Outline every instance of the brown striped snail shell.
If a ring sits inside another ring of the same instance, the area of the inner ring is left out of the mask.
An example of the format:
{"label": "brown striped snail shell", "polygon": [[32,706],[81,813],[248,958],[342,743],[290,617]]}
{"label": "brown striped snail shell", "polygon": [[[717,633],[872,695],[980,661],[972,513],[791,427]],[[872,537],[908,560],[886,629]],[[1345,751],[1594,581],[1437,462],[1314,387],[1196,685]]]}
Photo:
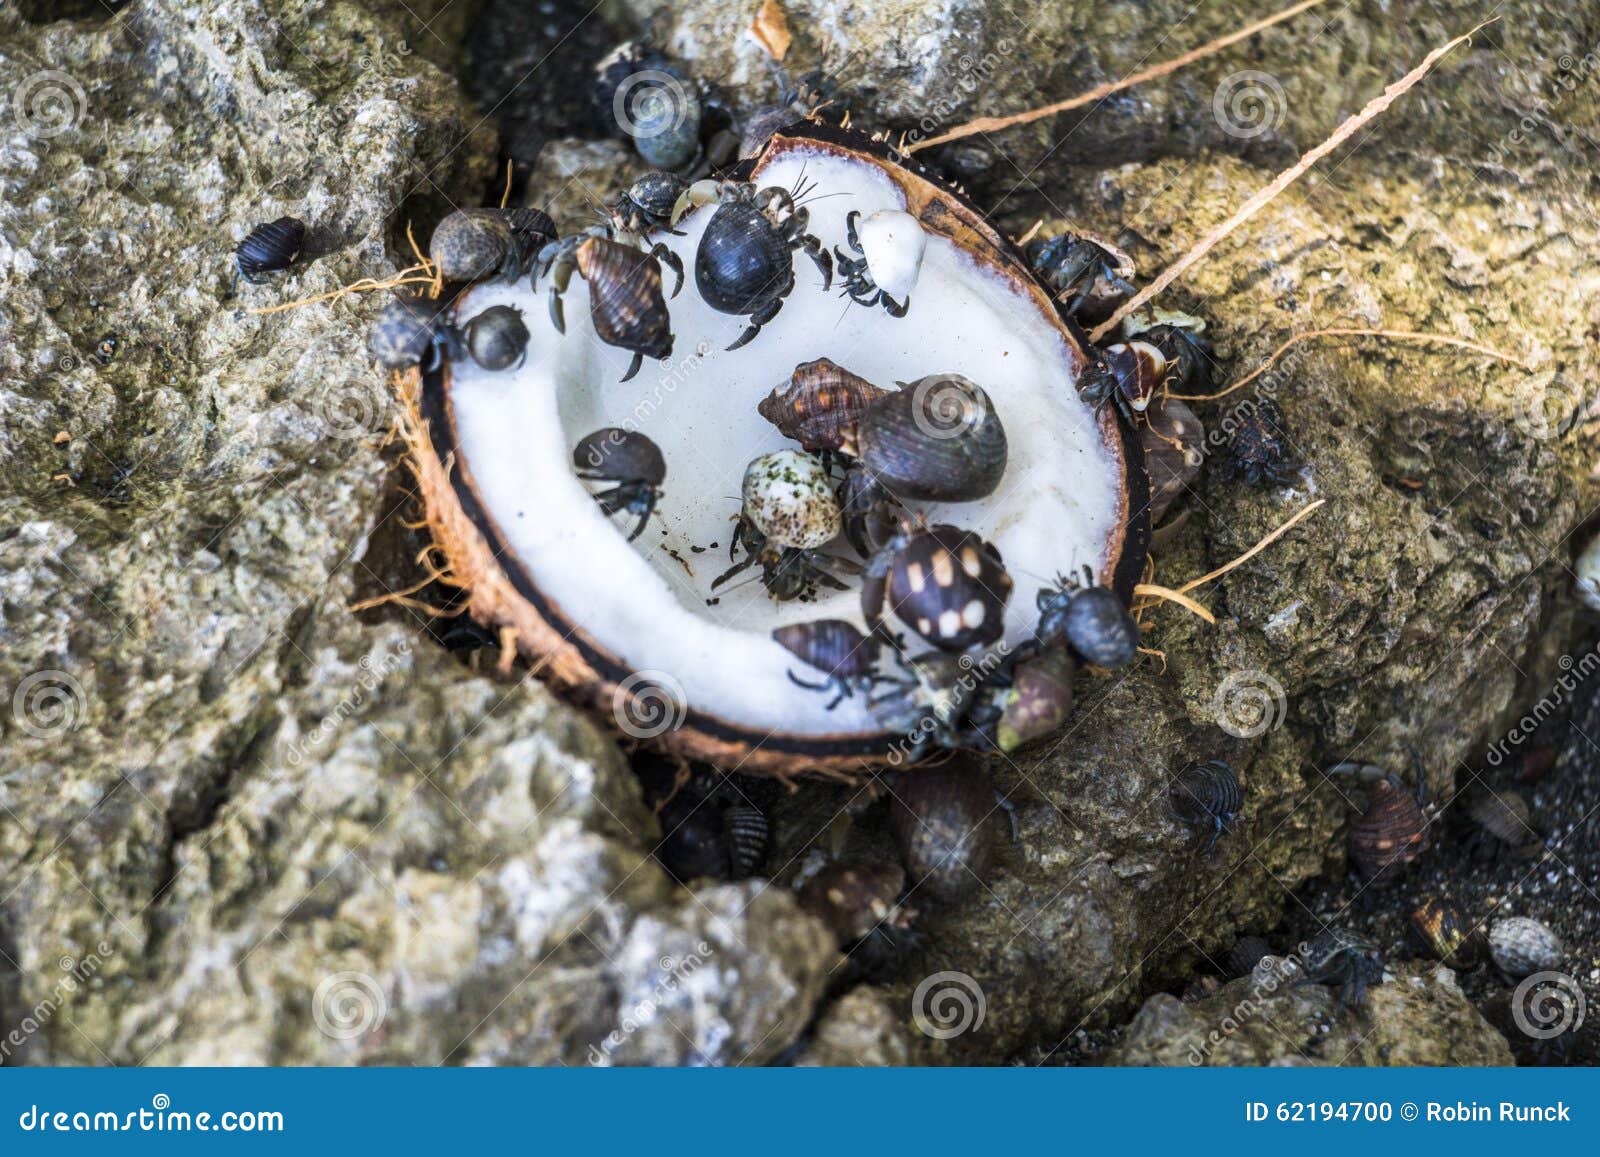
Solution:
{"label": "brown striped snail shell", "polygon": [[574,253],[579,272],[589,286],[591,315],[598,337],[608,344],[655,359],[669,357],[674,347],[659,261],[652,255],[602,237],[592,237],[583,242]]}
{"label": "brown striped snail shell", "polygon": [[1077,666],[1065,648],[1052,648],[1017,665],[1010,690],[1006,696],[996,738],[1002,751],[1010,752],[1037,738],[1056,731],[1070,715],[1073,704],[1072,686]]}
{"label": "brown striped snail shell", "polygon": [[1537,972],[1557,970],[1563,961],[1564,948],[1558,936],[1540,921],[1526,917],[1510,917],[1495,921],[1488,934],[1489,950],[1496,965],[1510,978],[1519,979]]}
{"label": "brown striped snail shell", "polygon": [[1001,807],[995,792],[970,760],[960,758],[944,765],[903,775],[895,779],[890,807],[890,829],[913,889],[944,901],[955,901],[976,891],[992,867],[997,851]]}
{"label": "brown striped snail shell", "polygon": [[808,452],[839,450],[854,432],[862,414],[870,403],[888,392],[824,357],[796,366],[787,386],[774,389],[758,406],[758,412],[785,436],[796,441]]}
{"label": "brown striped snail shell", "polygon": [[959,374],[936,374],[923,377],[873,401],[861,416],[854,439],[843,446],[888,490],[900,499],[957,502],[977,500],[991,494],[998,486],[1008,462],[1007,435],[990,398],[982,388]]}
{"label": "brown striped snail shell", "polygon": [[1414,794],[1398,776],[1391,774],[1371,785],[1368,807],[1352,826],[1349,838],[1350,856],[1363,878],[1371,881],[1385,872],[1402,869],[1418,858],[1425,847],[1427,820]]}
{"label": "brown striped snail shell", "polygon": [[1160,521],[1173,502],[1182,496],[1199,476],[1204,459],[1205,426],[1184,402],[1169,398],[1152,405],[1146,415],[1146,423],[1139,431],[1150,488],[1150,520],[1153,525]]}
{"label": "brown striped snail shell", "polygon": [[1504,844],[1517,847],[1530,843],[1537,838],[1533,829],[1530,809],[1525,799],[1514,791],[1490,791],[1475,801],[1470,810],[1471,817],[1485,833]]}
{"label": "brown striped snail shell", "polygon": [[823,868],[804,883],[798,896],[800,906],[823,921],[836,936],[842,948],[870,934],[881,925],[896,927],[909,922],[912,912],[898,906],[897,902],[905,884],[905,872],[899,865],[891,863],[852,865],[834,863]]}

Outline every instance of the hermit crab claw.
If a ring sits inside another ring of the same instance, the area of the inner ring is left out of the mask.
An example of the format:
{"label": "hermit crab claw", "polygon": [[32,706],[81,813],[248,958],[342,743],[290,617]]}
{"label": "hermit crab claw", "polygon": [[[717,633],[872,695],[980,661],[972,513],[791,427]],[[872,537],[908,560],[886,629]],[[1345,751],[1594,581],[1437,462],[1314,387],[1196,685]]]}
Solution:
{"label": "hermit crab claw", "polygon": [[690,212],[702,206],[715,203],[720,199],[722,182],[711,179],[702,179],[691,184],[677,199],[671,214],[671,223],[674,227]]}

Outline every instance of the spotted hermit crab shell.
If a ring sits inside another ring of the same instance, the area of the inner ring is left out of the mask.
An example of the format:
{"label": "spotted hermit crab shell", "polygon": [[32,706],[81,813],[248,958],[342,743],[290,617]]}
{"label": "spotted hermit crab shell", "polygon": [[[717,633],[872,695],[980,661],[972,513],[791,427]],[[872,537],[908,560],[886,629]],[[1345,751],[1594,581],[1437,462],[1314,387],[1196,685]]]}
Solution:
{"label": "spotted hermit crab shell", "polygon": [[758,530],[775,545],[806,550],[823,547],[838,535],[841,528],[840,508],[827,472],[816,458],[800,451],[780,450],[756,458],[747,466],[742,485],[743,510]]}
{"label": "spotted hermit crab shell", "polygon": [[[699,297],[690,268],[714,204],[690,210],[675,226],[682,233],[650,232],[642,248],[661,243],[681,258],[690,277],[667,305],[674,358],[620,384],[630,356],[596,336],[586,280],[574,275],[565,293],[566,335],[547,322],[546,285],[492,278],[466,288],[455,301],[457,325],[500,303],[518,307],[531,332],[525,363],[493,374],[458,356],[403,377],[404,427],[438,560],[463,591],[471,615],[513,643],[540,677],[633,741],[746,773],[861,775],[904,755],[859,694],[828,710],[832,697],[791,684],[790,670],[814,680],[771,635],[788,623],[838,617],[864,629],[856,577],[847,592],[819,591],[814,602],[777,604],[757,580],[708,589],[726,559],[739,506],[736,482],[752,456],[798,446],[763,418],[756,406],[792,368],[827,356],[883,388],[935,374],[960,374],[984,388],[1005,425],[1009,449],[1003,477],[991,496],[953,506],[923,502],[912,513],[970,530],[998,547],[1018,587],[1006,605],[1002,637],[1015,648],[1032,637],[1037,577],[1092,567],[1097,579],[1128,600],[1143,567],[1148,538],[1147,485],[1137,438],[1109,405],[1096,412],[1075,390],[1088,360],[1080,336],[1013,246],[962,196],[864,136],[807,122],[782,130],[736,175],[765,187],[817,183],[807,202],[809,229],[828,250],[846,244],[846,212],[905,211],[927,235],[908,315],[841,305],[804,253],[792,254],[796,286],[758,336],[738,351],[725,350],[747,321],[715,312]],[[648,532],[632,546],[571,469],[573,446],[591,430],[634,427],[662,446],[670,477]],[[821,549],[852,558],[842,539]],[[666,712],[634,711],[654,699]]]}

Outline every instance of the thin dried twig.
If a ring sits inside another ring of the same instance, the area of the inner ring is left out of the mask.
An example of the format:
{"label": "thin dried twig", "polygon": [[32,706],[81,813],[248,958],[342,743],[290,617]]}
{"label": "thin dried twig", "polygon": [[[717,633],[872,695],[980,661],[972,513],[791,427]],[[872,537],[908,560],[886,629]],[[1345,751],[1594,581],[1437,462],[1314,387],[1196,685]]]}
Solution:
{"label": "thin dried twig", "polygon": [[1310,331],[1294,335],[1277,348],[1260,367],[1216,393],[1197,395],[1167,394],[1170,399],[1186,401],[1208,401],[1218,399],[1245,387],[1269,370],[1285,352],[1297,344],[1314,338],[1333,336],[1356,337],[1379,337],[1391,340],[1441,344],[1464,349],[1507,362],[1529,371],[1532,367],[1526,360],[1479,343],[1453,336],[1423,332],[1344,327],[1337,327]]}
{"label": "thin dried twig", "polygon": [[1318,499],[1305,507],[1238,557],[1207,574],[1186,583],[1177,589],[1176,593],[1184,594],[1214,580],[1231,571],[1259,553],[1326,503],[1327,499]]}
{"label": "thin dried twig", "polygon": [[337,289],[303,299],[279,304],[274,306],[253,308],[246,312],[255,315],[266,315],[338,298],[354,293],[369,292],[415,284],[432,284],[433,278],[431,274],[420,277],[412,276],[425,270],[420,265],[399,271],[394,277],[381,280],[370,278],[364,278]]}
{"label": "thin dried twig", "polygon": [[1303,155],[1300,159],[1252,197],[1226,221],[1209,232],[1192,248],[1143,289],[1129,299],[1089,335],[1092,342],[1098,343],[1126,317],[1158,294],[1200,260],[1214,247],[1255,214],[1313,166],[1387,109],[1396,99],[1418,83],[1445,54],[1466,43],[1491,20],[1435,49],[1415,68],[1371,101],[1358,113],[1345,120],[1326,140]]}
{"label": "thin dried twig", "polygon": [[1096,102],[1104,98],[1147,81],[1167,75],[1321,4],[1326,0],[1303,0],[1292,7],[1162,63],[1132,74],[1120,80],[1108,82],[1075,97],[1036,109],[1009,116],[977,118],[936,137],[915,143],[900,151],[912,153],[980,133],[991,133],[1021,124],[1029,123]]}
{"label": "thin dried twig", "polygon": [[1215,617],[1208,609],[1186,595],[1163,586],[1149,583],[1140,583],[1135,586],[1133,592],[1135,596],[1145,596],[1175,603],[1182,606],[1211,625],[1215,623]]}
{"label": "thin dried twig", "polygon": [[1138,583],[1134,589],[1133,595],[1177,603],[1209,623],[1215,623],[1215,617],[1199,603],[1187,596],[1189,592],[1233,570],[1268,547],[1326,503],[1327,499],[1319,499],[1306,506],[1243,553],[1221,567],[1186,583],[1175,590],[1151,583]]}

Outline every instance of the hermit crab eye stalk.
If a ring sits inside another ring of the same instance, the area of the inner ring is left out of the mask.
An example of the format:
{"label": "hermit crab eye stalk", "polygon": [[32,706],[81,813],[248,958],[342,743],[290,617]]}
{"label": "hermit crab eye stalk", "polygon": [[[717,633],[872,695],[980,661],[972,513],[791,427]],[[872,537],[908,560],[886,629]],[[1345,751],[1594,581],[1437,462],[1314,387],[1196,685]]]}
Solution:
{"label": "hermit crab eye stalk", "polygon": [[[1126,600],[1143,566],[1145,484],[1136,432],[1079,397],[1091,350],[1003,237],[958,195],[901,165],[865,137],[807,122],[774,134],[758,158],[715,182],[644,173],[589,231],[529,247],[516,214],[468,215],[494,241],[474,256],[474,280],[436,299],[398,308],[400,391],[416,408],[406,427],[434,540],[453,577],[469,587],[472,614],[522,653],[548,679],[641,742],[724,767],[787,775],[816,770],[852,775],[953,750],[991,750],[1042,738],[1068,716],[1079,652],[1071,641],[1045,647],[1034,637],[1046,576],[1090,567],[1113,602]],[[618,388],[625,356],[666,359],[648,387]],[[877,309],[840,301],[831,284],[835,251],[845,287],[888,295]],[[674,709],[641,736],[636,706],[664,691]]]}

